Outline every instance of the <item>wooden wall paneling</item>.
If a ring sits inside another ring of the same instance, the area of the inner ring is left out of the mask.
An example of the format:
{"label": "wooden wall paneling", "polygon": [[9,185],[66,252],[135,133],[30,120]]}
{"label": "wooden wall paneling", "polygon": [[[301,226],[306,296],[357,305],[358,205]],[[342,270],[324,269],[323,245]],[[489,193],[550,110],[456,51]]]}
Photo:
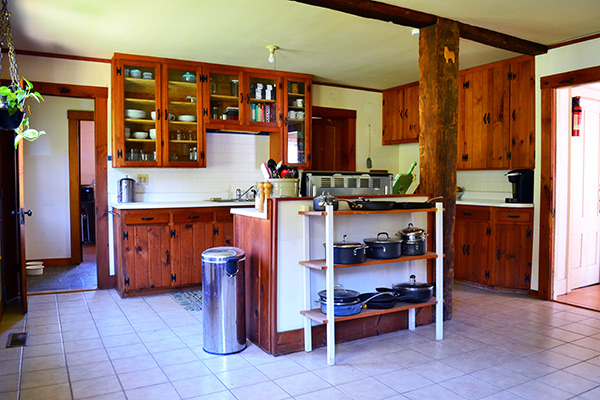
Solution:
{"label": "wooden wall paneling", "polygon": [[[456,188],[457,123],[458,115],[458,87],[459,37],[457,24],[441,19],[433,26],[421,29],[419,44],[419,63],[420,75],[419,82],[420,94],[419,101],[421,133],[419,139],[421,178],[421,192],[436,196],[443,196],[444,210],[443,220],[444,273],[444,319],[452,319],[452,284],[454,280],[454,244],[453,239],[455,212]],[[454,54],[454,59],[444,58],[444,53],[449,51]]]}
{"label": "wooden wall paneling", "polygon": [[408,86],[404,90],[404,117],[405,127],[402,138],[403,142],[410,142],[408,141],[418,142],[419,132],[420,132],[419,117],[419,91],[418,84]]}

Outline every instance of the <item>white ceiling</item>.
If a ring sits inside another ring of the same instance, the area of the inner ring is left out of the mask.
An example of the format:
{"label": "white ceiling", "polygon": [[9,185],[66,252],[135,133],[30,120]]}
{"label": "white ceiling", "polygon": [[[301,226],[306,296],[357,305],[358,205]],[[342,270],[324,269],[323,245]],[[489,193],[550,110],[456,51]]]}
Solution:
{"label": "white ceiling", "polygon": [[[369,88],[382,89],[418,80],[418,40],[410,35],[413,29],[285,0],[41,0],[8,0],[16,49],[91,57],[111,58],[114,52],[130,53],[260,68],[274,68],[267,61],[266,45],[278,45],[281,49],[276,52],[276,69],[308,73],[317,81]],[[437,15],[548,45],[600,32],[600,0],[580,0],[574,2],[559,0],[385,0],[390,4]],[[462,69],[516,56],[517,54],[460,39],[459,65]]]}

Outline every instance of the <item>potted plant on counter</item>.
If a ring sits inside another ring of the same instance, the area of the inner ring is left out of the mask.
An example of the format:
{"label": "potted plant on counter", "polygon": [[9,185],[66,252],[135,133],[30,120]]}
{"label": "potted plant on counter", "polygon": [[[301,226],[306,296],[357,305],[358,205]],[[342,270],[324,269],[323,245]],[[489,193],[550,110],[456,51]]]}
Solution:
{"label": "potted plant on counter", "polygon": [[32,92],[33,86],[27,79],[23,78],[24,88],[12,84],[9,86],[0,86],[0,129],[13,130],[17,133],[14,143],[16,149],[19,143],[24,138],[31,141],[46,133],[29,127],[29,119],[27,109],[31,109],[24,104],[27,99],[32,98],[38,101],[43,101],[42,96],[37,92]]}

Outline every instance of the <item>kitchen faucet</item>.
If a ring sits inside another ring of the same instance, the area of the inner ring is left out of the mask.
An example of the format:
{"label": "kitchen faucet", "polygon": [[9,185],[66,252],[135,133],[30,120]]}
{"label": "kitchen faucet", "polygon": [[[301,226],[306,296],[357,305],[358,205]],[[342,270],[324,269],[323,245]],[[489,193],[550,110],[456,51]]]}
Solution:
{"label": "kitchen faucet", "polygon": [[251,192],[253,196],[253,199],[256,195],[257,191],[254,184],[245,191],[243,193],[240,188],[236,189],[236,199],[238,200],[242,200],[243,196],[247,196],[248,193]]}

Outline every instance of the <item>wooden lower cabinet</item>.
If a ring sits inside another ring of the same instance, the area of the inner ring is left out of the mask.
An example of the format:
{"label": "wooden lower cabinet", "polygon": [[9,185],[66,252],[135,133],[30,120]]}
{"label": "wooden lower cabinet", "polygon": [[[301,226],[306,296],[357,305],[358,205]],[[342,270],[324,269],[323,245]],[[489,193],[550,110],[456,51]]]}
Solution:
{"label": "wooden lower cabinet", "polygon": [[174,209],[116,210],[114,218],[115,244],[115,257],[117,288],[122,297],[126,297],[151,291],[187,286],[196,286],[202,284],[202,251],[212,247],[233,245],[233,220],[228,207],[210,207],[206,208]]}
{"label": "wooden lower cabinet", "polygon": [[458,205],[456,209],[455,236],[455,279],[458,280],[502,288],[530,289],[532,246],[532,208],[514,208]]}

